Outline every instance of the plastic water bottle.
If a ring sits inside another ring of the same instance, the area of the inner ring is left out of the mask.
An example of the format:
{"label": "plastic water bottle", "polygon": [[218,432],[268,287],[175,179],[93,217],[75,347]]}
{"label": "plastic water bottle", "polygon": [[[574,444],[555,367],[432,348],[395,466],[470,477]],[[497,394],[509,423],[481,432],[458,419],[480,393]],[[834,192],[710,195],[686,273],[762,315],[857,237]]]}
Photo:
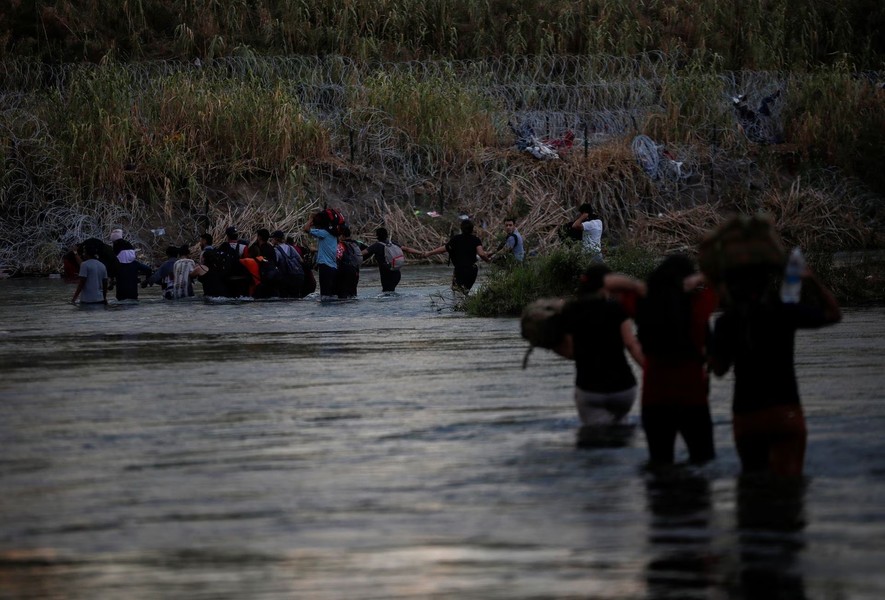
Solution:
{"label": "plastic water bottle", "polygon": [[780,292],[781,299],[783,303],[798,303],[801,297],[802,275],[805,269],[805,260],[800,247],[795,247],[791,252],[788,259]]}

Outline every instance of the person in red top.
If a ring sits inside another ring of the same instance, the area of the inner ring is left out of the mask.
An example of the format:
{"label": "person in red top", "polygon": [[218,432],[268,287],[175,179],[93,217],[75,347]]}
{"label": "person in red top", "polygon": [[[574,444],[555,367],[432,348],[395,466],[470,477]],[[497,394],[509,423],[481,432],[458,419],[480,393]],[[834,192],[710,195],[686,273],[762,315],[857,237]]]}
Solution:
{"label": "person in red top", "polygon": [[709,320],[718,303],[718,298],[714,291],[703,286],[703,276],[697,273],[693,262],[687,256],[673,255],[666,258],[648,277],[645,293],[639,302],[637,310],[638,337],[645,357],[642,396],[642,424],[646,434],[651,464],[656,465],[673,464],[676,436],[681,435],[688,449],[690,463],[703,463],[715,458],[711,419],[708,400],[709,383],[706,358]]}

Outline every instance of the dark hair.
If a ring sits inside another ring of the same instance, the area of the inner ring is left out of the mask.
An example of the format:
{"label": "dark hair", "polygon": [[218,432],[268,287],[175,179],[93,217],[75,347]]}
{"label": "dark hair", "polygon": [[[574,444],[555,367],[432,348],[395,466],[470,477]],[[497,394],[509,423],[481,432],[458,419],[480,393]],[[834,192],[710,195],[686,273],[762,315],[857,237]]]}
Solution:
{"label": "dark hair", "polygon": [[317,229],[327,229],[330,225],[330,219],[328,214],[324,211],[320,211],[313,215],[313,227]]}
{"label": "dark hair", "polygon": [[92,240],[89,240],[82,244],[83,252],[87,257],[97,256],[100,252],[100,248],[99,244]]}
{"label": "dark hair", "polygon": [[602,264],[593,264],[587,268],[581,276],[580,275],[578,290],[580,294],[584,295],[597,293],[603,288],[605,275],[611,273],[611,269]]}
{"label": "dark hair", "polygon": [[209,246],[213,245],[213,239],[211,234],[207,233],[204,233],[200,235],[200,239],[204,240]]}
{"label": "dark hair", "polygon": [[588,218],[592,220],[598,219],[599,216],[594,209],[592,203],[583,203],[579,208],[579,212],[588,214]]}
{"label": "dark hair", "polygon": [[287,236],[285,242],[287,243],[286,244],[294,246],[295,244],[295,240],[293,236]]}
{"label": "dark hair", "polygon": [[179,256],[188,256],[190,253],[190,245],[186,243],[179,248]]}
{"label": "dark hair", "polygon": [[639,304],[637,313],[638,337],[644,352],[654,355],[663,355],[676,358],[700,357],[700,349],[695,347],[691,339],[691,302],[689,294],[684,291],[683,280],[696,272],[694,262],[686,255],[671,255],[664,259],[647,278],[647,295]]}
{"label": "dark hair", "polygon": [[375,234],[377,239],[382,242],[387,241],[389,236],[389,233],[387,229],[383,227],[380,227],[375,230]]}
{"label": "dark hair", "polygon": [[256,234],[257,238],[261,239],[261,240],[266,242],[268,241],[270,236],[270,232],[266,229],[262,228],[257,230]]}
{"label": "dark hair", "polygon": [[180,248],[176,246],[168,246],[165,251],[167,257],[173,258],[178,256],[180,251]]}
{"label": "dark hair", "polygon": [[460,229],[463,234],[468,235],[472,234],[474,230],[474,225],[472,221],[468,219],[464,219],[460,225]]}
{"label": "dark hair", "polygon": [[508,221],[510,222],[516,223],[516,219],[512,217],[508,216],[509,217],[505,217],[504,222],[505,226]]}
{"label": "dark hair", "polygon": [[346,238],[352,237],[351,236],[352,232],[348,225],[342,225],[340,229],[341,230],[341,234]]}

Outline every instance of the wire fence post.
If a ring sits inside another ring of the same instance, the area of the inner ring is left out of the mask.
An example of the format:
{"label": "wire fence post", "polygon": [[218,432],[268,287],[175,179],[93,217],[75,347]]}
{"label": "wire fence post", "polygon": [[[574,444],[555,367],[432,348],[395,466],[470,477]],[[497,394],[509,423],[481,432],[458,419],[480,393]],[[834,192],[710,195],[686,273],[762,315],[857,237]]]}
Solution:
{"label": "wire fence post", "polygon": [[585,161],[588,157],[588,149],[589,145],[588,134],[588,127],[585,121],[583,125],[583,131],[584,141],[583,145],[584,149],[584,155]]}

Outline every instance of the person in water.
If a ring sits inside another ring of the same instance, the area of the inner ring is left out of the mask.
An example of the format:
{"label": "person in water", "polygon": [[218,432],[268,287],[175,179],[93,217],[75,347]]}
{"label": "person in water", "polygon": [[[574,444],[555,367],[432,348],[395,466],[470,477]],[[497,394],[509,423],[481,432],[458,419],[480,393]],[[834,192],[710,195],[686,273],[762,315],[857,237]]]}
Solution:
{"label": "person in water", "polygon": [[163,298],[168,299],[173,299],[174,295],[175,279],[175,264],[178,260],[180,254],[181,248],[177,246],[168,246],[165,251],[166,255],[166,259],[152,275],[145,280],[142,286],[160,284]]}
{"label": "person in water", "polygon": [[367,259],[374,258],[378,266],[382,288],[382,292],[386,292],[390,293],[395,292],[397,286],[401,280],[402,274],[400,268],[391,268],[386,258],[386,250],[389,244],[397,247],[404,253],[424,256],[421,251],[408,247],[390,239],[388,230],[383,227],[379,227],[375,231],[377,241],[362,250],[363,257]]}
{"label": "person in water", "polygon": [[576,371],[574,400],[582,425],[589,427],[619,424],[632,408],[637,395],[637,382],[624,353],[626,349],[640,367],[645,363],[642,350],[634,332],[633,323],[620,303],[611,299],[605,278],[612,272],[605,265],[592,265],[582,276],[577,298],[565,304],[562,313],[565,335],[564,343],[554,350],[562,355],[574,359]]}
{"label": "person in water", "polygon": [[98,258],[101,249],[94,243],[84,243],[84,260],[80,263],[79,280],[71,302],[76,303],[79,297],[81,304],[107,304],[108,280],[108,274],[105,265]]}
{"label": "person in water", "polygon": [[[796,477],[802,474],[806,447],[807,433],[794,367],[795,331],[806,328],[816,328],[840,322],[841,311],[833,294],[807,268],[802,279],[803,295],[800,303],[784,303],[779,297],[777,284],[781,274],[778,267],[763,265],[751,265],[731,269],[723,275],[729,301],[725,311],[716,319],[711,352],[711,365],[715,374],[722,377],[732,366],[735,371],[732,408],[734,442],[745,473],[768,472],[781,476]],[[805,300],[814,297],[815,304]]]}
{"label": "person in water", "polygon": [[648,277],[644,296],[639,299],[637,310],[638,337],[645,359],[642,392],[642,423],[646,436],[651,464],[655,466],[673,464],[676,435],[681,435],[688,449],[690,462],[700,464],[715,458],[711,415],[708,400],[709,385],[706,360],[710,318],[718,303],[718,295],[704,284],[703,276],[696,272],[693,261],[684,255],[670,255]]}
{"label": "person in water", "polygon": [[447,252],[454,267],[452,283],[453,290],[467,294],[474,284],[478,275],[477,256],[486,262],[492,261],[489,255],[484,249],[481,240],[473,234],[474,224],[468,219],[461,221],[460,228],[461,233],[455,235],[444,245],[424,253],[424,258]]}
{"label": "person in water", "polygon": [[115,289],[116,299],[120,301],[125,300],[138,300],[139,274],[149,278],[152,273],[151,268],[137,260],[135,248],[129,241],[124,238],[122,229],[114,229],[111,234],[113,252],[117,260],[117,266],[112,285]]}
{"label": "person in water", "polygon": [[317,245],[316,260],[319,276],[320,299],[337,298],[337,276],[338,264],[337,259],[338,241],[337,234],[329,230],[328,218],[323,211],[312,215],[302,230],[318,240]]}
{"label": "person in water", "polygon": [[271,236],[271,242],[276,253],[277,265],[281,273],[278,289],[280,297],[289,298],[300,298],[305,276],[303,263],[300,255],[296,249],[287,242],[285,234],[280,230],[275,230]]}

